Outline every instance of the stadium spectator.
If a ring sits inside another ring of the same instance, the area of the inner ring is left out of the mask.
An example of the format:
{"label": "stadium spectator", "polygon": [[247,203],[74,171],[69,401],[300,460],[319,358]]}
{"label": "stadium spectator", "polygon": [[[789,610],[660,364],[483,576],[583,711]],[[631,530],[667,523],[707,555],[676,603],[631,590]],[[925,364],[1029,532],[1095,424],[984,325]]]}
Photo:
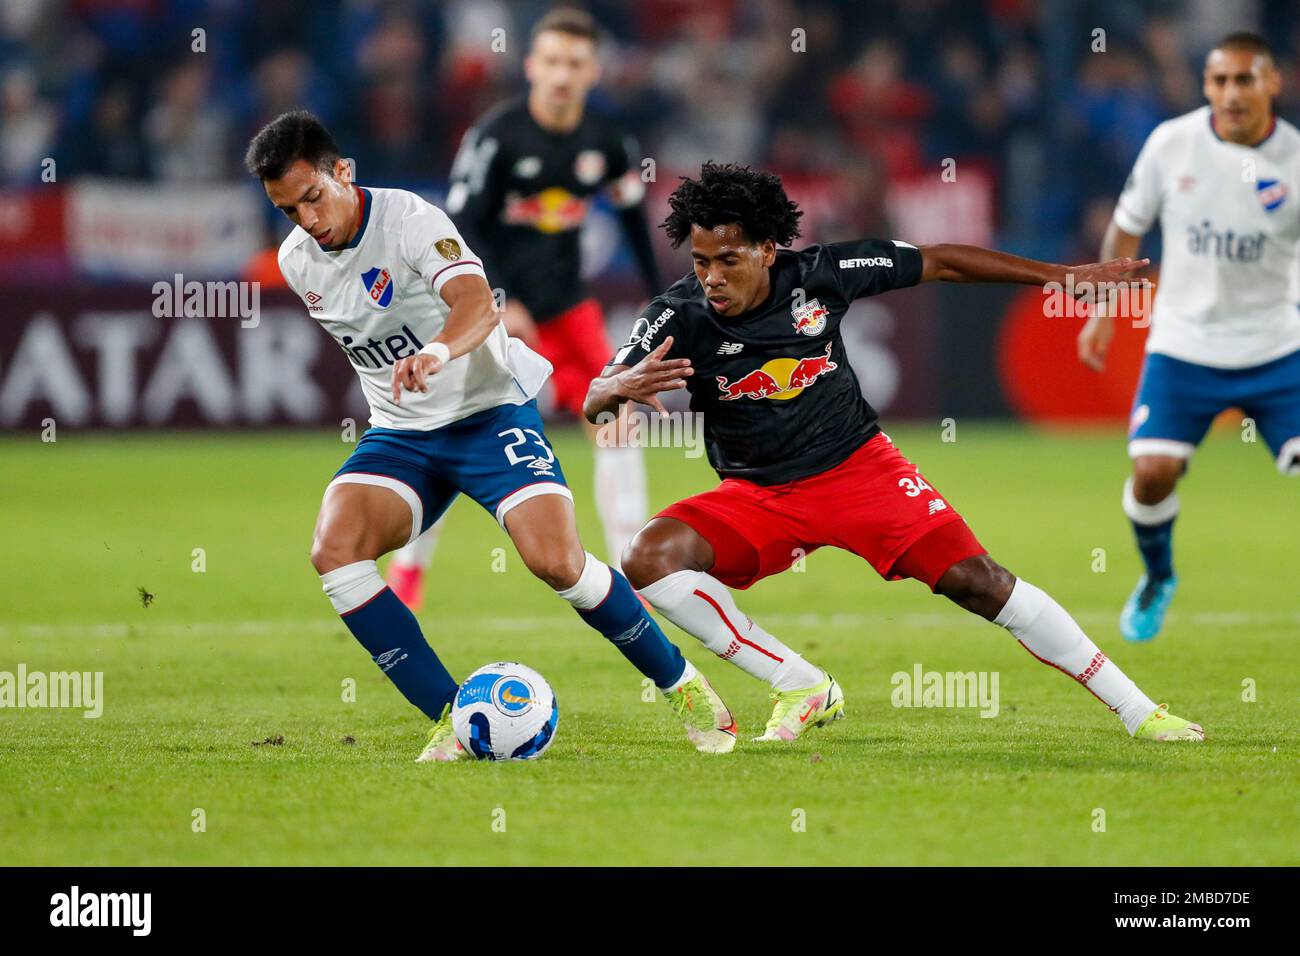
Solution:
{"label": "stadium spectator", "polygon": [[150,161],[156,178],[177,182],[213,182],[229,178],[231,170],[230,120],[224,109],[210,96],[208,66],[202,58],[185,59],[163,77],[159,101],[146,115],[143,126]]}
{"label": "stadium spectator", "polygon": [[0,168],[7,180],[17,183],[39,182],[42,169],[42,160],[50,156],[57,127],[57,115],[51,107],[37,98],[35,75],[31,69],[24,67],[12,67],[0,79]]}

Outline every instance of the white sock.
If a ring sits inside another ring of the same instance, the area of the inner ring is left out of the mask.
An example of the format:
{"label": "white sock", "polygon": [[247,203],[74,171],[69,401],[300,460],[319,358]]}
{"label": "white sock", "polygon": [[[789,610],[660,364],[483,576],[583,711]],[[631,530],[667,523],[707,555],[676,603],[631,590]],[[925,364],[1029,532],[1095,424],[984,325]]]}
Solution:
{"label": "white sock", "polygon": [[608,560],[616,567],[621,566],[621,559],[625,547],[645,523],[648,509],[645,471],[642,450],[639,446],[599,446],[594,449],[596,507],[604,529]]}
{"label": "white sock", "polygon": [[323,589],[338,614],[343,615],[360,607],[372,599],[386,587],[374,560],[364,560],[343,566],[320,575]]}
{"label": "white sock", "polygon": [[612,570],[589,552],[584,552],[585,556],[584,567],[577,581],[567,589],[556,592],[557,596],[568,602],[577,610],[589,610],[598,606],[609,595],[612,584]]}
{"label": "white sock", "polygon": [[1064,608],[1042,590],[1022,579],[1018,579],[1006,604],[994,622],[1010,631],[1028,651],[1037,658],[1062,670],[1080,682],[1120,717],[1131,735],[1157,706],[1090,640]]}
{"label": "white sock", "polygon": [[1162,524],[1176,517],[1179,512],[1179,499],[1176,492],[1171,492],[1166,498],[1154,504],[1143,504],[1137,500],[1133,491],[1134,480],[1131,475],[1126,481],[1123,489],[1122,502],[1123,512],[1134,522],[1141,525],[1157,525]]}
{"label": "white sock", "polygon": [[684,684],[693,679],[697,673],[696,669],[689,660],[685,660],[685,668],[681,677],[671,687],[660,689],[666,698],[676,691]]}
{"label": "white sock", "polygon": [[705,572],[684,570],[666,576],[639,591],[654,607],[680,628],[698,639],[713,653],[735,664],[750,675],[767,682],[778,692],[811,687],[825,679],[824,672],[807,661],[738,610],[729,590],[720,582]]}
{"label": "white sock", "polygon": [[391,564],[416,568],[422,571],[427,570],[431,563],[432,558],[445,517],[445,516],[411,542],[392,553]]}

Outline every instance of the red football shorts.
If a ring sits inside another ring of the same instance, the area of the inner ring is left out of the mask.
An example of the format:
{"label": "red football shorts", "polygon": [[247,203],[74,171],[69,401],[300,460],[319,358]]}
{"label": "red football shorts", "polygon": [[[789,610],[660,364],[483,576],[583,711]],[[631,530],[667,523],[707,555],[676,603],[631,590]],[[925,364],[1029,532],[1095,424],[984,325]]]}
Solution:
{"label": "red football shorts", "polygon": [[886,580],[917,578],[933,590],[940,577],[958,561],[986,553],[962,518],[882,432],[876,434],[842,463],[816,475],[769,487],[741,479],[727,478],[717,488],[673,504],[659,514],[688,524],[711,543],[716,558],[710,573],[730,588],[745,589],[765,577],[787,570],[798,558],[822,546],[834,546],[861,556]]}
{"label": "red football shorts", "polygon": [[557,315],[537,324],[539,339],[537,351],[553,365],[552,380],[556,404],[581,419],[584,402],[591,382],[603,371],[614,352],[607,335],[602,309],[596,299],[586,299]]}

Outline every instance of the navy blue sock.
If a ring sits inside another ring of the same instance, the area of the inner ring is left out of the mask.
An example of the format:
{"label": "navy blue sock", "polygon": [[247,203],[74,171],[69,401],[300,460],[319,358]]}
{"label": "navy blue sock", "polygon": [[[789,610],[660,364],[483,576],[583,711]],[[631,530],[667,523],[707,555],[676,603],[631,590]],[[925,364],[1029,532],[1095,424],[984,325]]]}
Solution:
{"label": "navy blue sock", "polygon": [[1145,563],[1147,576],[1151,580],[1161,580],[1173,576],[1172,557],[1172,530],[1175,518],[1171,518],[1167,521],[1153,525],[1148,525],[1132,522],[1139,550]]}
{"label": "navy blue sock", "polygon": [[451,702],[459,687],[424,638],[416,618],[386,585],[382,590],[366,603],[340,616],[353,635],[371,655],[375,662],[405,697],[431,719],[438,720],[445,705]]}
{"label": "navy blue sock", "polygon": [[575,609],[583,620],[611,641],[629,662],[661,689],[673,686],[681,677],[685,669],[685,661],[679,649],[671,643],[643,605],[628,581],[619,571],[610,568],[612,579],[609,595],[597,606],[589,610]]}

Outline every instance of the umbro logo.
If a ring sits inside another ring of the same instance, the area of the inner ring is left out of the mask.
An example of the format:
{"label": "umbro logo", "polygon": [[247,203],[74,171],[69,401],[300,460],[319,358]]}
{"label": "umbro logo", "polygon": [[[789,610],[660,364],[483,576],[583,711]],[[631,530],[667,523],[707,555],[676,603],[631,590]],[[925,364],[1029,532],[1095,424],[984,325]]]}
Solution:
{"label": "umbro logo", "polygon": [[323,296],[314,291],[308,290],[304,297],[311,312],[318,312],[323,311],[323,306],[319,305],[322,300]]}
{"label": "umbro logo", "polygon": [[734,355],[740,353],[744,347],[743,343],[725,342],[719,346],[716,354],[725,355]]}
{"label": "umbro logo", "polygon": [[374,658],[376,664],[380,666],[383,672],[387,672],[398,663],[407,659],[408,654],[401,654],[401,657],[396,656],[403,650],[399,647],[388,651],[383,652]]}
{"label": "umbro logo", "polygon": [[618,646],[629,644],[639,639],[643,633],[650,624],[650,619],[646,617],[642,617],[629,629],[617,635],[608,638],[612,643]]}

